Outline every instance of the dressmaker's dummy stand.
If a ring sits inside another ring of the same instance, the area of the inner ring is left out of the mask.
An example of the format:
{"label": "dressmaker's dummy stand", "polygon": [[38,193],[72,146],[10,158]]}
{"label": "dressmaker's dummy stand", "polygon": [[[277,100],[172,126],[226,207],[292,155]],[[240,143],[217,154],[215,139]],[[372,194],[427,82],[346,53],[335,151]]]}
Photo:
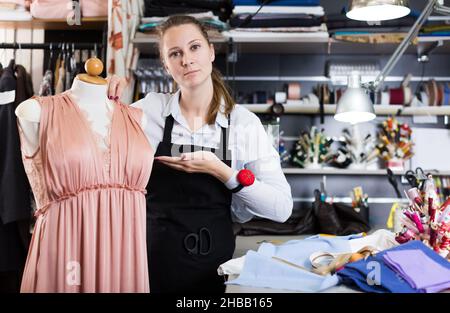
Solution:
{"label": "dressmaker's dummy stand", "polygon": [[[85,66],[86,74],[79,74],[74,80],[69,92],[76,103],[87,115],[88,119],[91,123],[93,130],[99,134],[104,138],[108,136],[108,129],[110,121],[109,113],[113,108],[113,102],[107,98],[108,85],[106,80],[98,75],[103,71],[103,64],[98,58],[91,58],[86,61]],[[39,126],[41,111],[38,101],[33,99],[28,99],[17,106],[15,113],[22,129],[25,140],[23,144],[23,148],[26,155],[33,155],[39,146]],[[142,126],[144,127],[145,120],[143,116]]]}

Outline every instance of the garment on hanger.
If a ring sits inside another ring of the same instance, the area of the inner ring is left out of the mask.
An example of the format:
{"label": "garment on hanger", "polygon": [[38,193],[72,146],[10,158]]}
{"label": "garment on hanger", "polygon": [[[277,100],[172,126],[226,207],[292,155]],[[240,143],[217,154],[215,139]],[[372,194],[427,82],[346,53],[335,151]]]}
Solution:
{"label": "garment on hanger", "polygon": [[41,96],[48,96],[52,95],[53,76],[53,72],[51,70],[47,70],[45,73],[39,89],[38,95]]}
{"label": "garment on hanger", "polygon": [[29,239],[29,225],[31,214],[31,190],[24,169],[20,149],[20,144],[15,111],[16,107],[15,100],[17,98],[16,87],[18,83],[15,76],[15,62],[11,62],[3,71],[0,78],[0,132],[3,136],[0,136],[0,291],[9,292],[18,292],[22,270],[25,263]]}
{"label": "garment on hanger", "polygon": [[140,124],[143,111],[117,102],[113,103],[113,109],[109,134],[109,168],[105,169],[104,153],[98,145],[97,136],[81,108],[74,101],[70,91],[53,96],[34,98],[41,104],[40,147],[35,155],[25,157],[25,167],[36,197],[37,207],[37,218],[25,269],[21,288],[21,292],[149,292],[149,287],[146,248],[146,201],[144,196],[152,165],[152,150]]}
{"label": "garment on hanger", "polygon": [[22,65],[16,65],[15,70],[17,80],[16,95],[15,103],[16,107],[17,105],[33,96],[34,93],[33,88],[32,79],[30,75]]}
{"label": "garment on hanger", "polygon": [[[53,75],[54,79],[53,86],[53,90],[56,90],[56,87],[59,80],[59,75],[61,64],[61,56],[59,53],[56,59],[55,64],[55,65],[53,69]],[[52,93],[55,94],[56,92]]]}
{"label": "garment on hanger", "polygon": [[58,79],[56,83],[55,90],[55,94],[59,94],[63,92],[65,87],[65,63],[64,59],[63,59],[60,64],[60,66],[58,70]]}

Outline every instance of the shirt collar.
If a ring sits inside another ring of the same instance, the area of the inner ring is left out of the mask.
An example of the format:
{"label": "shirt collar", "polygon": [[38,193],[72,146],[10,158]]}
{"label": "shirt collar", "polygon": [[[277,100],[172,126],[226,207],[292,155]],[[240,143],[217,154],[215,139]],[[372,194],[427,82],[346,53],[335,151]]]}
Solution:
{"label": "shirt collar", "polygon": [[[181,117],[181,113],[179,105],[179,99],[181,94],[181,90],[180,89],[170,97],[168,102],[163,112],[163,117],[168,117],[171,113],[175,120],[176,119]],[[228,120],[224,113],[225,103],[222,97],[221,104],[218,114],[217,112],[216,120],[215,122],[221,127],[228,128]]]}

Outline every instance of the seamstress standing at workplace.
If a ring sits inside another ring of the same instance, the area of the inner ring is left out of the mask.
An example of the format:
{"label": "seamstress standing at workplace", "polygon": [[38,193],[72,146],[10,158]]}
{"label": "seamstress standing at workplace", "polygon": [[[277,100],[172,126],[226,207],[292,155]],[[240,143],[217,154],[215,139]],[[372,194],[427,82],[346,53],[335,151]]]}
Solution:
{"label": "seamstress standing at workplace", "polygon": [[[132,105],[143,109],[148,121],[145,127],[145,132],[156,152],[152,173],[147,188],[147,245],[151,292],[195,292],[220,293],[225,291],[224,281],[217,273],[218,266],[232,258],[235,247],[235,238],[232,228],[232,213],[237,221],[244,222],[258,216],[281,222],[286,221],[291,214],[293,205],[290,187],[280,167],[279,155],[272,145],[258,117],[243,107],[236,105],[226,88],[219,73],[213,66],[215,52],[204,27],[194,18],[187,16],[172,16],[160,26],[160,57],[164,67],[180,88],[175,94],[150,93]],[[120,97],[125,81],[114,75],[110,78],[109,97]]]}

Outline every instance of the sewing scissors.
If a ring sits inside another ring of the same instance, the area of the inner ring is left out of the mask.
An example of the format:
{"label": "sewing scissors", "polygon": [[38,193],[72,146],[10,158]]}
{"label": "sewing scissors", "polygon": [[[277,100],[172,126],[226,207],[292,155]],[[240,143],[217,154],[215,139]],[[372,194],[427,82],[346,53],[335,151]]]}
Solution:
{"label": "sewing scissors", "polygon": [[414,188],[414,187],[418,188],[420,185],[422,181],[427,179],[427,175],[426,175],[421,167],[418,167],[414,170],[416,171],[410,170],[406,171],[405,176],[406,179],[410,185],[410,186]]}
{"label": "sewing scissors", "polygon": [[[208,228],[202,227],[198,234],[194,233],[188,234],[184,239],[184,246],[187,251],[192,254],[208,255],[211,251],[212,241],[211,234]],[[208,241],[208,246],[203,243],[204,239]]]}

